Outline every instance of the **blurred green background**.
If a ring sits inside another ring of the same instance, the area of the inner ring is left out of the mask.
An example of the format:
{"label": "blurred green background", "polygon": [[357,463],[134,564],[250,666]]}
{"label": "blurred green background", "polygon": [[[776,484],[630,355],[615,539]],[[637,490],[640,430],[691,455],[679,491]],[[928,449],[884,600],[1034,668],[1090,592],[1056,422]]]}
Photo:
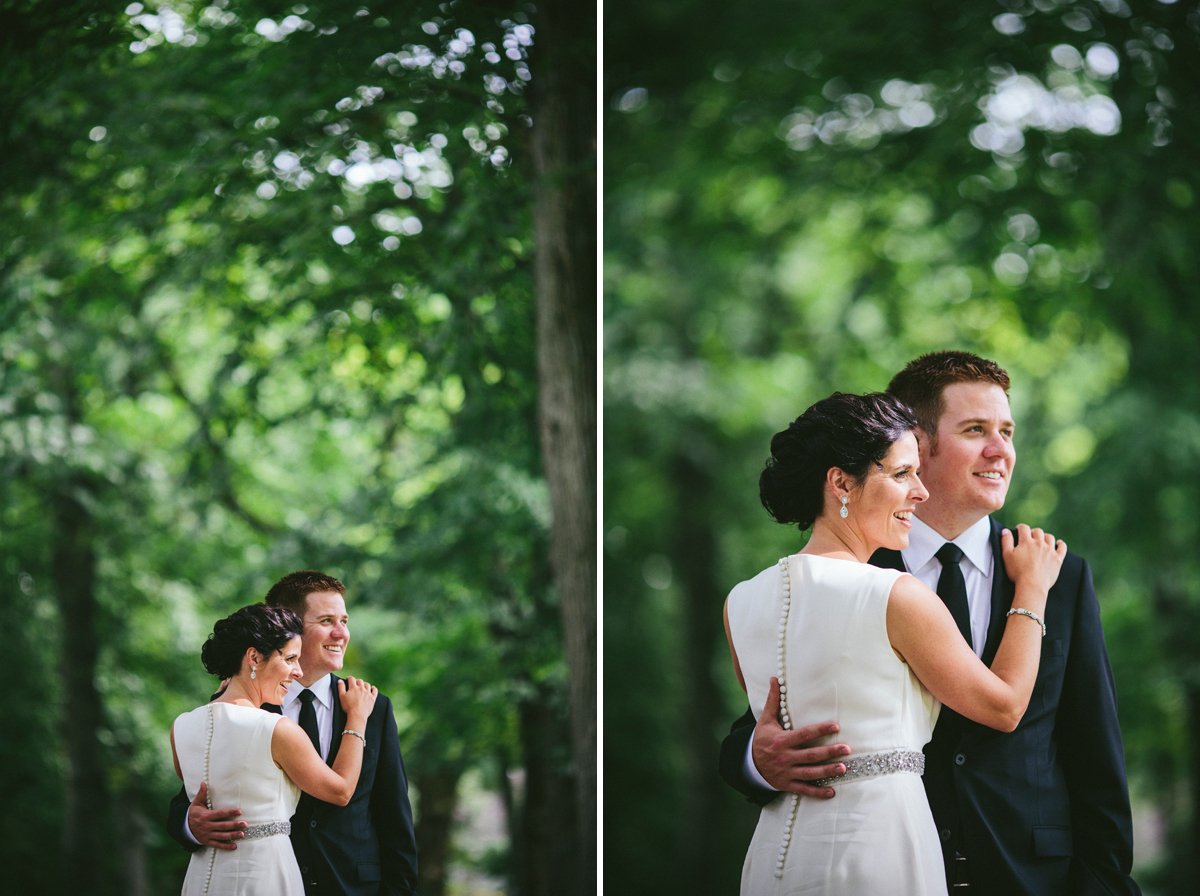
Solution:
{"label": "blurred green background", "polygon": [[605,6],[604,388],[605,888],[628,894],[734,893],[757,813],[716,776],[718,742],[746,704],[732,673],[719,614],[729,588],[802,545],[795,531],[771,523],[757,500],[757,481],[772,434],[830,391],[881,390],[904,363],[924,351],[959,347],[996,359],[1012,375],[1019,466],[1001,520],[1047,526],[1092,562],[1117,685],[1135,818],[1135,877],[1148,894],[1194,893],[1198,886],[1197,786],[1200,781],[1200,419],[1197,161],[1200,157],[1200,13],[1193,4],[1142,0],[967,0],[716,3],[705,0],[614,0]]}
{"label": "blurred green background", "polygon": [[178,788],[166,733],[176,715],[206,701],[214,686],[198,658],[213,621],[261,597],[287,571],[316,567],[344,581],[353,634],[345,670],[374,682],[394,701],[416,814],[422,894],[567,893],[581,855],[573,789],[581,766],[570,735],[567,661],[551,552],[551,498],[539,445],[530,81],[537,64],[533,7],[522,3],[322,3],[53,0],[4,0],[0,6],[0,576],[10,662],[0,741],[0,861],[4,893],[178,894],[188,857],[164,832],[168,801]]}

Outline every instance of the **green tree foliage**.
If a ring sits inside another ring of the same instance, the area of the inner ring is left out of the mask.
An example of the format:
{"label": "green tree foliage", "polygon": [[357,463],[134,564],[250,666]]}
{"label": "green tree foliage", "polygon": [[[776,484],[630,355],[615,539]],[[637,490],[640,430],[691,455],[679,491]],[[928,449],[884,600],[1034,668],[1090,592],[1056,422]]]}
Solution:
{"label": "green tree foliage", "polygon": [[[422,838],[422,892],[442,892],[457,782],[468,769],[483,769],[510,800],[511,854],[500,871],[515,892],[565,892],[576,850],[566,667],[549,559],[550,503],[538,445],[528,104],[535,26],[521,4],[407,3],[372,7],[216,1],[212,4],[6,4],[3,146],[15,162],[0,174],[0,555],[19,665],[38,685],[10,690],[4,705],[14,728],[3,744],[5,793],[29,807],[0,825],[11,887],[28,892],[175,892],[187,858],[161,830],[167,801],[177,786],[165,734],[175,716],[207,698],[197,652],[214,619],[257,599],[282,572],[320,566],[347,582],[355,633],[347,669],[377,682],[395,701]],[[520,770],[526,789],[513,793],[508,776]]]}
{"label": "green tree foliage", "polygon": [[1197,13],[1183,4],[1123,1],[888,4],[867,0],[836,4],[631,3],[608,9],[606,39],[605,411],[606,691],[606,759],[607,877],[629,892],[728,892],[735,884],[755,814],[715,777],[717,742],[745,702],[733,679],[718,618],[727,589],[801,544],[761,512],[754,487],[772,433],[829,391],[880,389],[903,363],[923,351],[960,346],[996,358],[1013,374],[1020,463],[1004,519],[1050,525],[1093,563],[1115,669],[1135,800],[1170,828],[1166,851],[1154,856],[1139,839],[1137,876],[1149,890],[1192,891],[1194,842],[1200,703],[1195,686],[1196,529],[1187,510],[1197,498],[1196,284],[1189,246],[1200,229],[1195,210]]}

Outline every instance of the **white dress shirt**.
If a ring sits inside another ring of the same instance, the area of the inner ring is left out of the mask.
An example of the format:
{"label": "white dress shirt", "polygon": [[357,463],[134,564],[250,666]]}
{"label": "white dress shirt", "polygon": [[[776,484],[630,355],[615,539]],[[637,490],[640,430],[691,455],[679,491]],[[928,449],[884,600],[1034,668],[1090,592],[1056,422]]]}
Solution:
{"label": "white dress shirt", "polygon": [[[990,538],[991,532],[990,517],[985,516],[953,540],[964,554],[960,564],[966,587],[971,624],[972,646],[976,655],[982,658],[990,621],[993,574],[995,561]],[[947,540],[913,514],[908,547],[900,552],[907,571],[935,592],[943,566],[935,555]],[[754,764],[752,755],[753,735],[752,730],[743,765],[744,776],[764,789],[775,790],[761,775]]]}
{"label": "white dress shirt", "polygon": [[[316,715],[319,737],[321,758],[327,761],[331,749],[333,721],[333,675],[326,675],[309,688],[314,695],[313,706]],[[299,682],[293,681],[289,686],[287,694],[282,705],[283,714],[298,724],[302,704],[298,696],[306,689]]]}
{"label": "white dress shirt", "polygon": [[[972,645],[977,656],[982,657],[990,621],[994,560],[990,538],[991,528],[990,518],[985,516],[952,541],[965,555],[959,564],[965,581],[971,623]],[[901,551],[906,570],[935,592],[943,566],[935,555],[946,542],[944,538],[914,515],[908,548]]]}

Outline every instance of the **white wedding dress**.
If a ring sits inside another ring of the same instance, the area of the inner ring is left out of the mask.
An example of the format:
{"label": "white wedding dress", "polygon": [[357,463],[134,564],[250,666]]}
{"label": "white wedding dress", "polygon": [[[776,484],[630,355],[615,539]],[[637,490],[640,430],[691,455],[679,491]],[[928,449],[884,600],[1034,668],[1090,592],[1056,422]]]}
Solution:
{"label": "white wedding dress", "polygon": [[211,808],[239,808],[242,813],[238,820],[248,823],[247,838],[237,841],[236,851],[206,848],[193,853],[184,882],[182,896],[304,896],[303,882],[287,831],[301,792],[272,760],[271,743],[274,727],[284,717],[259,709],[224,703],[212,703],[179,716],[174,723],[174,742],[188,798],[194,798],[202,781],[206,781]]}
{"label": "white wedding dress", "polygon": [[829,781],[837,796],[826,801],[788,793],[764,807],[743,866],[741,896],[778,896],[800,894],[919,896],[947,893],[941,847],[919,772],[923,765],[922,748],[929,740],[941,706],[892,650],[885,625],[889,590],[902,573],[844,560],[797,553],[734,588],[728,599],[728,615],[731,635],[755,716],[763,712],[771,675],[785,684],[784,705],[793,727],[833,720],[841,726],[835,742],[851,745],[847,779]]}

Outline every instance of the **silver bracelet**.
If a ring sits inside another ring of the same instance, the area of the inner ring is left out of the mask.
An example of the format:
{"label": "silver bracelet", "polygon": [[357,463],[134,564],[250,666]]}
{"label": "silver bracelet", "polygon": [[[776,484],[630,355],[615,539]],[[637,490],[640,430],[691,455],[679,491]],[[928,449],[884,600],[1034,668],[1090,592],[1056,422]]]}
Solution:
{"label": "silver bracelet", "polygon": [[1042,632],[1042,636],[1045,637],[1047,630],[1046,624],[1039,615],[1033,612],[1023,608],[1011,608],[1005,616],[1020,615],[1027,616],[1035,621],[1041,626]]}
{"label": "silver bracelet", "polygon": [[359,738],[362,742],[365,748],[366,744],[366,740],[364,735],[356,731],[346,728],[342,733],[343,736],[348,734]]}

